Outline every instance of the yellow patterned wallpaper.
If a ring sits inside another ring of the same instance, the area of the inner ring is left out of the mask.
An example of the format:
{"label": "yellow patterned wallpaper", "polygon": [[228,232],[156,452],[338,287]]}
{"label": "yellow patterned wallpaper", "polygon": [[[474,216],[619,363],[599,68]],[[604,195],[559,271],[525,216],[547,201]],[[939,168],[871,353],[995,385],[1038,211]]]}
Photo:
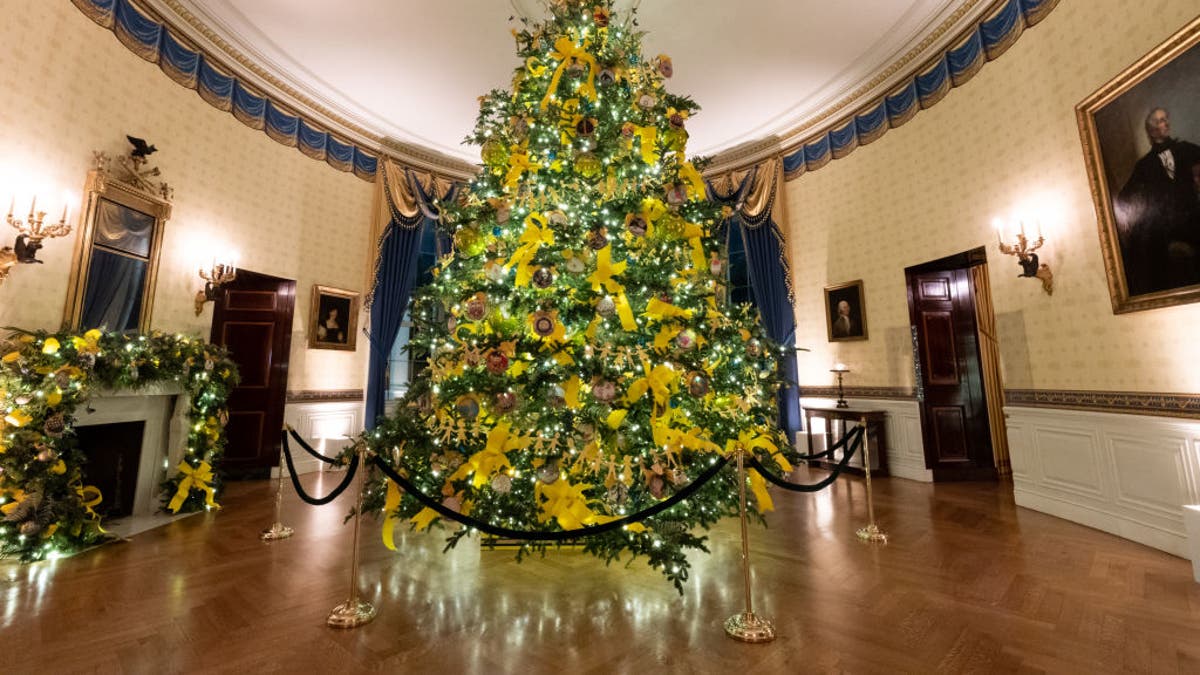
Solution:
{"label": "yellow patterned wallpaper", "polygon": [[[1114,316],[1111,309],[1074,108],[1076,104],[1195,17],[1195,0],[1163,0],[1137,8],[1122,0],[1068,0],[962,88],[952,90],[942,102],[850,156],[787,184],[788,238],[797,296],[798,344],[814,351],[800,354],[800,383],[807,386],[831,385],[830,364],[841,360],[852,369],[846,385],[909,387],[914,383],[904,268],[987,244],[1005,383],[1007,388],[1200,392],[1197,332],[1200,327],[1200,304]],[[1039,214],[1047,221],[1042,259],[1055,272],[1055,295],[1047,297],[1036,280],[1018,278],[1014,258],[998,254],[992,221],[1022,213]],[[823,286],[858,279],[864,279],[870,339],[864,342],[828,343],[823,308]]]}
{"label": "yellow patterned wallpaper", "polygon": [[[6,209],[11,193],[35,187],[50,208],[61,208],[63,190],[72,193],[72,211],[78,213],[81,190],[93,150],[103,150],[114,156],[127,152],[126,133],[146,138],[160,149],[152,158],[175,189],[174,212],[166,227],[152,327],[209,336],[212,303],[199,318],[193,315],[192,299],[201,282],[195,273],[204,248],[220,244],[238,251],[244,268],[298,281],[289,378],[289,390],[363,388],[367,343],[360,335],[357,353],[307,349],[305,332],[312,284],[317,283],[362,291],[373,185],[280,145],[212,107],[127,50],[114,37],[64,1],[0,0],[0,90],[5,94],[0,113],[0,195]],[[45,266],[20,265],[0,288],[0,326],[55,329],[61,324],[74,236],[47,241],[41,255]],[[9,232],[3,233],[4,244],[12,244]]]}

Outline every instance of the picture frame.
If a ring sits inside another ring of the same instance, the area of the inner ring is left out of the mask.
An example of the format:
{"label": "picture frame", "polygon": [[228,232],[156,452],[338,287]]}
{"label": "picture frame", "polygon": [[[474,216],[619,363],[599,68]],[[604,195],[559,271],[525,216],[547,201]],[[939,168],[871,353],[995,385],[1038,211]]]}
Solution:
{"label": "picture frame", "polygon": [[850,282],[824,287],[824,293],[828,335],[829,342],[868,340],[867,319],[863,281],[859,279]]}
{"label": "picture frame", "polygon": [[361,296],[359,292],[314,284],[312,293],[308,323],[308,348],[313,349],[326,349],[352,351],[356,350],[357,336],[357,325]]}
{"label": "picture frame", "polygon": [[1200,301],[1200,101],[1194,94],[1200,86],[1200,18],[1195,19],[1075,107],[1097,220],[1100,244],[1114,315]]}

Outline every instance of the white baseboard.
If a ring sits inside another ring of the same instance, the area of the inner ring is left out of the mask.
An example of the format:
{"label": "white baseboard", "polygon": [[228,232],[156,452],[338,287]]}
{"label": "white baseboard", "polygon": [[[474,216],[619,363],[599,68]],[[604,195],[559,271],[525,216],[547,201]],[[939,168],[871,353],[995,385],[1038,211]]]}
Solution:
{"label": "white baseboard", "polygon": [[1005,407],[1017,505],[1092,527],[1184,558],[1189,556],[1183,516],[1183,505],[1200,503],[1200,422],[1170,418],[1034,408]]}

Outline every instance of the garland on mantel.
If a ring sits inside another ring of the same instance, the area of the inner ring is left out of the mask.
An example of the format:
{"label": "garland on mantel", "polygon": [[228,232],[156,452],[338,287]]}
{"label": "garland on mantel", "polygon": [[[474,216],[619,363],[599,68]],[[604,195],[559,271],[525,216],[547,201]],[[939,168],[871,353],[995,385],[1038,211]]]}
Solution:
{"label": "garland on mantel", "polygon": [[0,556],[14,556],[26,562],[73,553],[108,539],[95,508],[104,500],[97,487],[84,484],[85,453],[77,447],[73,426],[76,410],[100,390],[138,389],[157,384],[176,384],[189,398],[187,450],[175,473],[163,483],[164,509],[177,513],[216,507],[222,481],[212,470],[222,455],[226,441],[223,430],[228,418],[226,401],[239,376],[225,349],[197,338],[176,334],[131,335],[90,330],[80,335],[69,332],[50,333],[16,330],[0,343],[0,533]]}

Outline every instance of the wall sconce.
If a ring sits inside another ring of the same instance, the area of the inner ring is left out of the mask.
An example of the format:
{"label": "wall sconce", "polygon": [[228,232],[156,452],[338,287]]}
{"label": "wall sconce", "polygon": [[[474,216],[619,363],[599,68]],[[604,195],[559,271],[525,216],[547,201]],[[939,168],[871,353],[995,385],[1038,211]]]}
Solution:
{"label": "wall sconce", "polygon": [[202,313],[204,304],[209,301],[213,301],[217,299],[220,287],[235,280],[237,271],[235,262],[218,262],[215,258],[208,269],[200,268],[197,273],[205,282],[204,288],[196,293],[194,306],[196,317]]}
{"label": "wall sconce", "polygon": [[829,371],[837,374],[838,386],[838,398],[836,404],[836,408],[848,408],[849,404],[844,397],[843,378],[846,373],[851,372],[843,363],[838,363]]}
{"label": "wall sconce", "polygon": [[36,195],[31,202],[30,211],[25,220],[14,218],[15,198],[11,202],[6,218],[7,223],[18,232],[14,246],[0,248],[0,284],[4,281],[15,264],[43,264],[36,257],[37,251],[41,249],[43,239],[61,237],[71,233],[73,227],[67,223],[69,208],[65,205],[59,222],[46,227],[45,222],[46,211],[36,211]]}
{"label": "wall sconce", "polygon": [[1006,244],[1003,240],[1003,224],[997,220],[996,226],[999,248],[1002,254],[1015,255],[1022,270],[1018,277],[1037,278],[1041,280],[1044,291],[1051,296],[1053,292],[1053,275],[1047,264],[1039,264],[1039,256],[1035,253],[1044,243],[1039,222],[1037,240],[1031,245],[1026,236],[1023,221],[1021,222],[1016,244],[1012,245]]}

